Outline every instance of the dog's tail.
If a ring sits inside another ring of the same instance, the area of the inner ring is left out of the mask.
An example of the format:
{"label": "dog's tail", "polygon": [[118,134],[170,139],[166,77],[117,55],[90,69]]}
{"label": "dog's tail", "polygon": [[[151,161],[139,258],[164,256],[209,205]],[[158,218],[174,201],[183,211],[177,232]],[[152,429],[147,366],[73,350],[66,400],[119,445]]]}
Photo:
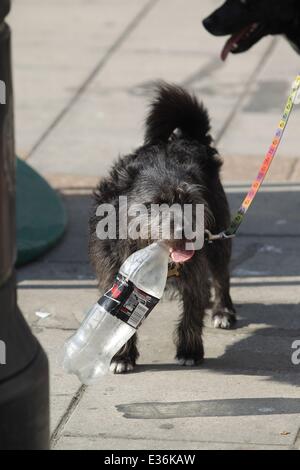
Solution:
{"label": "dog's tail", "polygon": [[184,137],[189,139],[196,140],[205,145],[211,145],[212,139],[209,134],[210,130],[210,123],[207,111],[202,104],[197,101],[196,97],[191,95],[179,86],[167,84],[163,82],[159,82],[156,86],[156,96],[150,107],[150,112],[146,120],[145,144],[155,144],[159,142],[167,142],[175,129],[179,129]]}

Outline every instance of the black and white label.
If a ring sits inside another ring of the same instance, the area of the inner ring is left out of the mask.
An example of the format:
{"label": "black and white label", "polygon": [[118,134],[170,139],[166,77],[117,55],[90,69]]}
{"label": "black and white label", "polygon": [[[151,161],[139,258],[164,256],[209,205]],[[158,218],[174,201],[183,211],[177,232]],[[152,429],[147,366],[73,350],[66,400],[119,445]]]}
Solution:
{"label": "black and white label", "polygon": [[123,276],[118,274],[112,287],[98,302],[108,312],[137,329],[145,318],[146,318],[158,302],[160,300],[150,295],[139,289],[130,281]]}

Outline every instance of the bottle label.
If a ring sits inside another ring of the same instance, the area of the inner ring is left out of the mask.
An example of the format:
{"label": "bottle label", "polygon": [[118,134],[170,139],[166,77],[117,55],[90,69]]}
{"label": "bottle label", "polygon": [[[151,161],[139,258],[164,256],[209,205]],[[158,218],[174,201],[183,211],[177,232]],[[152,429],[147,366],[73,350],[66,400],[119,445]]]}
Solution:
{"label": "bottle label", "polygon": [[139,289],[130,281],[120,274],[118,274],[111,289],[105,293],[103,297],[98,302],[105,310],[136,329],[140,326],[141,322],[147,317],[159,301],[159,299],[148,294]]}

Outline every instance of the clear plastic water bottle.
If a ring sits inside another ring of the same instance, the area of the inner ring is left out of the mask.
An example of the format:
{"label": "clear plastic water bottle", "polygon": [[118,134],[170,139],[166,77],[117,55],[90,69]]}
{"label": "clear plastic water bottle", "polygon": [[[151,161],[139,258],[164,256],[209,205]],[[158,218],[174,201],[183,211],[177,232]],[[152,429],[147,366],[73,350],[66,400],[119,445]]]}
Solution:
{"label": "clear plastic water bottle", "polygon": [[118,351],[130,338],[162,297],[166,283],[168,271],[169,250],[167,246],[160,242],[156,242],[134,253],[123,263],[112,287],[92,308],[75,334],[65,343],[63,353],[63,367],[67,372],[76,374],[82,383],[91,384],[108,372],[111,360]]}

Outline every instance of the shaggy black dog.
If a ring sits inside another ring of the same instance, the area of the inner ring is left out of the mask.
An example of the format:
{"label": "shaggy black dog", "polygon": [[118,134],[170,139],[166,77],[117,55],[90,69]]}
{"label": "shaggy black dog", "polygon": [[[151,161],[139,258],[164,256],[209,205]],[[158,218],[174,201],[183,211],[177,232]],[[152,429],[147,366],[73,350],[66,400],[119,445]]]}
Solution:
{"label": "shaggy black dog", "polygon": [[[95,192],[95,206],[92,214],[100,204],[111,203],[119,210],[118,196],[127,196],[130,204],[143,203],[147,207],[151,204],[205,204],[205,228],[217,234],[229,225],[230,217],[227,200],[219,176],[221,163],[217,152],[212,146],[208,114],[195,98],[187,93],[182,88],[160,83],[146,123],[145,144],[133,153],[117,160],[108,177],[102,180]],[[235,313],[229,290],[230,286],[229,267],[231,252],[231,240],[227,240],[205,245],[202,250],[196,250],[192,258],[181,266],[180,277],[170,280],[182,299],[182,312],[176,332],[177,359],[183,365],[199,364],[203,358],[202,326],[205,309],[210,305],[210,274],[215,292],[212,310],[214,326],[218,328],[229,328],[235,320]],[[105,290],[110,288],[122,262],[132,253],[151,241],[137,240],[100,240],[96,233],[96,226],[100,219],[93,214],[90,220],[90,236],[89,249],[91,261],[98,279],[100,289]],[[136,344],[136,334],[113,359],[111,370],[115,372],[131,371],[139,355]],[[183,249],[182,242],[171,237],[167,242],[174,251]]]}
{"label": "shaggy black dog", "polygon": [[218,36],[233,35],[226,43],[221,55],[222,59],[225,60],[229,53],[240,53],[248,50],[261,39],[268,35],[274,35],[281,34],[285,36],[296,50],[300,52],[300,0],[227,0],[223,5],[209,16],[203,21],[204,27],[213,35]]}

